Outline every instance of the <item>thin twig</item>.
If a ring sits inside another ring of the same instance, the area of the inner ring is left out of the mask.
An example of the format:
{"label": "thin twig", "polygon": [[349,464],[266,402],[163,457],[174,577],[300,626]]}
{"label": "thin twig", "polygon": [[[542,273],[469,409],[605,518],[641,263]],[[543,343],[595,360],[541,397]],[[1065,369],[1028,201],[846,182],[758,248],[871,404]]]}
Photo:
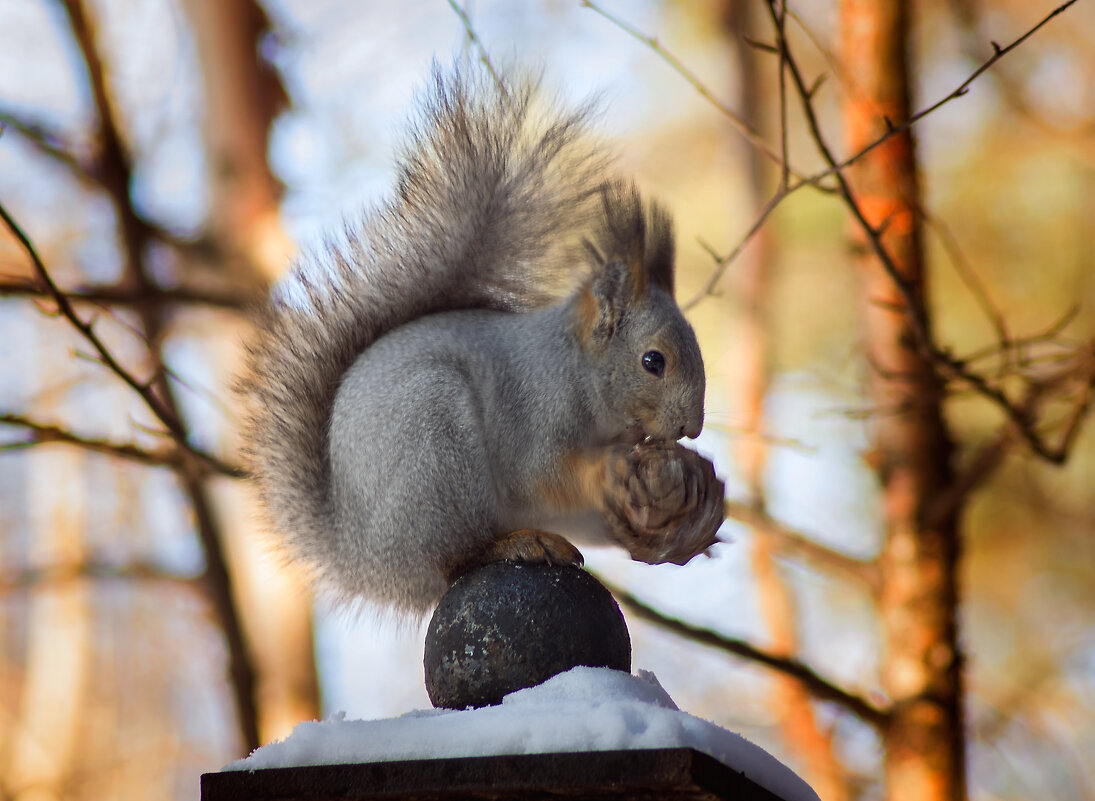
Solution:
{"label": "thin twig", "polygon": [[787,0],[782,0],[777,25],[777,36],[779,61],[778,68],[778,85],[780,136],[780,169],[779,190],[785,193],[789,185],[790,173],[786,73],[786,60],[787,42],[785,32],[785,27],[787,11]]}
{"label": "thin twig", "polygon": [[704,98],[720,111],[742,135],[756,148],[776,164],[785,167],[780,155],[768,143],[746,120],[719,99],[715,95],[705,84],[674,55],[662,46],[656,38],[643,33],[624,20],[610,13],[591,0],[582,0],[581,5],[594,11],[628,34],[646,45],[666,62],[679,74]]}
{"label": "thin twig", "polygon": [[0,108],[0,126],[4,131],[8,128],[17,133],[43,155],[64,166],[69,173],[85,184],[92,185],[96,183],[91,165],[86,163],[62,144],[63,138],[58,132],[51,130],[41,123],[28,120],[13,111]]}
{"label": "thin twig", "polygon": [[1001,59],[1023,43],[1054,18],[1078,1],[1069,0],[1053,10],[1035,25],[1008,45],[1002,46],[992,41],[993,54],[973,71],[958,87],[949,94],[918,112],[914,113],[906,120],[899,124],[888,125],[885,133],[851,156],[841,162],[830,165],[829,169],[815,177],[831,174],[844,169],[893,137],[910,129],[913,125],[951,101],[965,95],[974,81]]}
{"label": "thin twig", "polygon": [[[1087,140],[1095,131],[1095,117],[1089,107],[1086,115],[1077,117],[1071,114],[1065,116],[1043,114],[1027,96],[1027,88],[1014,76],[998,70],[994,77],[1000,96],[1023,121],[1035,128],[1043,135],[1066,147],[1072,145],[1073,153],[1090,167],[1095,165],[1095,159],[1090,148],[1074,147],[1075,143]],[[990,9],[967,1],[951,4],[951,8],[959,20],[963,35],[963,50],[972,61],[980,56],[973,51],[981,43],[979,31],[981,27],[982,18]]]}
{"label": "thin twig", "polygon": [[56,303],[59,312],[83,337],[93,347],[102,363],[112,371],[137,393],[157,418],[173,433],[185,439],[185,435],[177,418],[167,410],[145,382],[140,381],[120,365],[95,332],[93,321],[87,322],[77,313],[71,301],[56,285],[34,246],[18,223],[11,217],[4,205],[0,202],[0,217],[30,259],[47,295]]}
{"label": "thin twig", "polygon": [[120,364],[95,331],[94,320],[86,321],[81,317],[68,297],[57,286],[41,259],[36,249],[23,230],[10,215],[4,205],[0,202],[0,218],[29,257],[46,293],[57,306],[58,311],[95,350],[95,359],[117,376],[138,395],[153,414],[164,426],[180,447],[217,472],[232,475],[237,473],[222,462],[189,444],[186,432],[177,416],[164,404],[148,382],[141,381]]}
{"label": "thin twig", "polygon": [[[4,124],[8,125],[41,154],[63,166],[74,180],[90,188],[104,191],[113,196],[118,194],[117,182],[111,178],[114,170],[101,154],[93,159],[85,159],[61,145],[61,137],[35,122],[28,121],[11,111],[0,111],[0,135],[4,132]],[[145,235],[172,249],[184,260],[203,261],[222,261],[231,258],[244,263],[246,275],[254,275],[257,270],[238,253],[223,253],[217,242],[207,239],[194,240],[173,232],[140,214],[134,209],[130,209],[133,225]],[[249,301],[244,298],[235,301],[237,292],[195,292],[193,302],[230,308],[243,308]],[[187,301],[184,293],[180,300]]]}
{"label": "thin twig", "polygon": [[16,451],[43,444],[59,443],[71,445],[96,453],[107,455],[150,466],[177,466],[180,460],[178,452],[172,449],[149,450],[131,443],[119,443],[107,440],[84,437],[57,426],[36,421],[21,415],[4,413],[0,415],[0,424],[22,429],[29,433],[29,437],[0,444],[0,451]]}
{"label": "thin twig", "polygon": [[[936,234],[956,273],[972,295],[993,328],[1002,350],[1006,350],[1011,339],[1005,317],[992,300],[987,288],[965,256],[952,231],[943,221],[928,213],[926,209],[917,210]],[[1009,366],[1006,360],[1002,363],[999,375],[1003,375]]]}
{"label": "thin twig", "polygon": [[709,248],[709,252],[716,259],[716,267],[712,272],[708,279],[694,297],[682,305],[682,310],[689,311],[705,298],[714,294],[715,289],[729,265],[733,262],[758,233],[766,222],[772,213],[786,197],[791,192],[805,184],[800,183],[791,188],[780,187],[761,209],[758,215],[739,241],[727,255],[721,257]]}
{"label": "thin twig", "polygon": [[[836,176],[839,172],[855,163],[892,138],[908,130],[912,125],[935,112],[948,103],[965,95],[973,82],[994,64],[1021,44],[1054,17],[1061,13],[1077,0],[1070,0],[1053,11],[1032,28],[1006,47],[995,46],[993,55],[979,66],[952,92],[915,114],[900,125],[888,125],[886,131],[871,143],[839,162],[830,155],[825,168],[809,176],[796,176],[797,180],[781,187],[762,210],[758,219],[751,225],[742,239],[727,256],[717,259],[713,274],[706,283],[704,293],[689,301],[685,308],[691,308],[706,295],[710,295],[726,270],[776,207],[804,186],[822,187],[823,180]],[[657,44],[655,40],[629,28],[615,18],[600,12],[633,36],[653,47]],[[800,79],[798,89],[804,103],[811,104],[817,89],[817,82],[807,87]],[[785,74],[789,52],[784,38],[774,49],[780,54],[781,79]],[[696,89],[721,112],[727,113],[727,109],[701,84]],[[770,7],[776,28],[780,31],[779,12]],[[771,158],[779,164],[779,158],[762,149]],[[688,80],[690,75],[686,70],[681,73]],[[592,3],[583,3],[599,11]],[[675,60],[667,59],[675,66]]]}
{"label": "thin twig", "polygon": [[[866,237],[869,245],[901,297],[904,312],[916,345],[928,361],[949,378],[964,382],[1002,411],[1033,452],[1051,463],[1060,464],[1067,460],[1076,432],[1070,428],[1068,435],[1056,445],[1049,444],[1039,432],[1030,416],[1001,389],[983,375],[969,369],[967,365],[936,343],[932,336],[923,300],[916,288],[904,277],[881,240],[883,231],[868,221],[843,173],[843,169],[885,140],[880,139],[851,159],[838,163],[827,143],[814,108],[810,91],[792,54],[787,52],[787,66],[794,83],[814,144],[836,181],[839,194]],[[1049,21],[1076,1],[1071,0],[1061,6],[1009,46],[1004,47],[994,44],[994,56],[980,68],[957,91],[913,117],[919,119],[937,109],[946,102],[965,93],[969,83]],[[774,25],[779,23],[774,0],[768,0],[768,9]],[[908,125],[891,126],[894,134],[908,129]],[[1087,404],[1081,409],[1086,414]]]}
{"label": "thin twig", "polygon": [[[1068,351],[1076,351],[1082,349],[1082,345],[1071,345],[1061,340],[1059,336],[1078,315],[1081,307],[1076,303],[1043,331],[1028,335],[1000,341],[971,352],[959,358],[961,362],[967,365],[993,357],[1001,357],[1004,361],[1018,369],[1030,366],[1033,362],[1047,357],[1032,357],[1028,352],[1031,348],[1041,345],[1058,347]],[[1074,353],[1055,354],[1059,357],[1071,357]]]}
{"label": "thin twig", "polygon": [[495,84],[498,88],[511,114],[516,115],[516,110],[513,105],[507,86],[494,66],[485,47],[475,30],[470,18],[464,9],[459,6],[456,0],[448,0],[449,5],[461,20],[464,26],[469,40],[479,52],[480,60],[486,68]]}
{"label": "thin twig", "polygon": [[692,625],[665,615],[644,603],[628,592],[610,584],[606,584],[618,601],[635,616],[676,634],[690,641],[714,648],[760,664],[799,681],[812,696],[820,700],[836,703],[876,728],[884,728],[890,717],[888,710],[840,687],[823,677],[797,659],[772,654],[742,640],[725,636],[704,628]]}

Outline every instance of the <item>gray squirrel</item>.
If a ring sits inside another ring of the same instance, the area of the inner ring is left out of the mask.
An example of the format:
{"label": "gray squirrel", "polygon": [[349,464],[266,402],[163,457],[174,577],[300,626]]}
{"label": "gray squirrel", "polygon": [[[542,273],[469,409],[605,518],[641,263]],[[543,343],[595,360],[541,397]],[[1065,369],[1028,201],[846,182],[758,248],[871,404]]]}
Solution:
{"label": "gray squirrel", "polygon": [[569,540],[618,543],[643,562],[683,564],[715,543],[723,515],[723,487],[708,460],[677,443],[702,431],[705,386],[704,363],[694,334],[674,299],[674,245],[670,219],[659,206],[644,203],[632,184],[607,177],[606,160],[587,132],[589,111],[536,113],[535,81],[436,68],[400,160],[394,197],[347,229],[346,238],[299,260],[291,284],[259,314],[240,386],[247,404],[244,451],[270,522],[295,556],[338,594],[413,614],[426,613],[457,577],[476,565],[503,559],[581,565],[583,557]]}

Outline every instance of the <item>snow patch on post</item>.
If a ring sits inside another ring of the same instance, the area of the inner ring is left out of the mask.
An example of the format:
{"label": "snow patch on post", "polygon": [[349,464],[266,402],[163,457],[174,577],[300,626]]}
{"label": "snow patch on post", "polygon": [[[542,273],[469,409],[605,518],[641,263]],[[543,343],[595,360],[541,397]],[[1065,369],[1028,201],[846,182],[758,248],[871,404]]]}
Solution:
{"label": "snow patch on post", "polygon": [[368,721],[347,721],[341,714],[322,722],[300,723],[287,739],[259,748],[248,757],[225,766],[225,771],[245,771],[272,768],[487,756],[611,751],[688,747],[712,757],[786,801],[818,801],[818,797],[805,782],[773,756],[741,736],[695,716],[680,711],[653,674],[642,670],[636,676],[604,668],[577,667],[534,687],[508,694],[500,705],[468,710],[419,710],[396,718]]}

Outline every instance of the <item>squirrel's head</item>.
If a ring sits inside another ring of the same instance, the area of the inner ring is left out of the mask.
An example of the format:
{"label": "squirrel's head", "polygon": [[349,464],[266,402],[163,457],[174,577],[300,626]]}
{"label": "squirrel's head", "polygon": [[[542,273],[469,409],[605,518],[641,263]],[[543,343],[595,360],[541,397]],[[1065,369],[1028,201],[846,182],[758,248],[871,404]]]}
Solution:
{"label": "squirrel's head", "polygon": [[634,444],[648,437],[668,441],[699,436],[703,423],[705,376],[701,353],[694,333],[674,299],[674,247],[670,217],[658,206],[652,205],[648,214],[633,186],[613,183],[603,190],[603,214],[597,235],[586,244],[593,258],[593,273],[579,291],[575,308],[575,333],[586,356],[594,363],[594,390],[612,435]]}

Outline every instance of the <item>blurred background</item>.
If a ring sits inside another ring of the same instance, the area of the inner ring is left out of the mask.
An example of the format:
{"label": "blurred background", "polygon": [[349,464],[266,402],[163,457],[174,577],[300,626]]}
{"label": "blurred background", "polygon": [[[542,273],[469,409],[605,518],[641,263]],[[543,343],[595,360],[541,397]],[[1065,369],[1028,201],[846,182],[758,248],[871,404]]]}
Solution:
{"label": "blurred background", "polygon": [[[863,253],[840,195],[806,186],[773,203],[784,141],[793,180],[825,169],[786,70],[787,122],[782,126],[776,28],[762,0],[470,1],[456,9],[444,0],[231,0],[0,0],[0,200],[120,368],[112,371],[49,297],[25,249],[6,228],[0,240],[0,799],[195,798],[199,777],[314,716],[387,717],[428,706],[421,678],[423,626],[315,600],[261,532],[249,488],[238,477],[237,411],[230,388],[247,330],[244,312],[286,268],[292,256],[390,192],[400,132],[433,60],[479,59],[540,65],[548,93],[572,103],[599,96],[598,130],[617,152],[620,166],[675,213],[679,246],[679,296],[698,332],[708,369],[707,427],[697,445],[726,477],[731,516],[712,555],[682,568],[633,564],[620,550],[589,551],[587,561],[625,600],[637,667],[653,670],[681,708],[743,734],[794,767],[827,799],[959,797],[895,777],[892,710],[901,705],[891,602],[893,497],[877,433],[908,409],[882,407],[875,384],[893,377],[868,356],[871,331],[860,293]],[[920,180],[914,215],[923,227],[923,268],[934,337],[1026,413],[1012,420],[985,393],[948,373],[928,402],[941,408],[953,443],[948,556],[939,564],[954,577],[940,607],[958,622],[957,650],[926,670],[960,669],[965,684],[949,687],[968,776],[951,776],[977,799],[1091,799],[1095,789],[1095,436],[1084,426],[1095,318],[1095,7],[1082,1],[1065,10],[913,129]],[[956,90],[980,65],[1054,11],[1053,1],[916,0],[902,5],[912,110],[926,108]],[[849,59],[849,34],[868,1],[792,3],[782,23],[789,50],[814,91],[811,105],[838,160],[855,153],[848,122],[860,76]],[[1022,435],[1026,427],[1065,447],[1048,460]],[[119,371],[156,399],[158,418]],[[920,613],[915,602],[902,607],[912,631]]]}

